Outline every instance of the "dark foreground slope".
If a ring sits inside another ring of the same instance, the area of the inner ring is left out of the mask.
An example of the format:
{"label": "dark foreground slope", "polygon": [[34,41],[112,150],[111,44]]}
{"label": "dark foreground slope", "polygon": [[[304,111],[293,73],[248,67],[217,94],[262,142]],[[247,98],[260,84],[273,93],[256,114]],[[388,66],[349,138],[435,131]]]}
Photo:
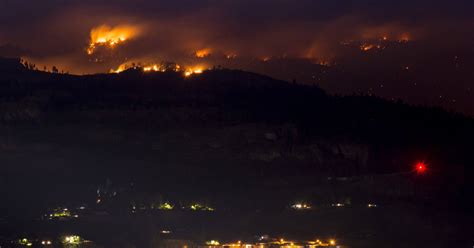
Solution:
{"label": "dark foreground slope", "polygon": [[[359,207],[373,201],[386,206],[412,204],[434,215],[445,211],[466,217],[471,215],[469,204],[473,190],[473,154],[474,122],[471,118],[434,108],[418,107],[367,96],[330,96],[317,87],[297,85],[246,72],[229,70],[213,70],[185,78],[179,73],[144,73],[138,70],[131,70],[118,74],[79,76],[28,71],[9,60],[0,73],[0,158],[2,162],[0,193],[3,200],[2,211],[7,218],[18,218],[18,213],[28,217],[41,215],[45,209],[57,206],[87,204],[92,207],[99,198],[100,208],[117,214],[129,211],[131,204],[147,207],[168,201],[184,205],[194,201],[205,202],[221,211],[279,211],[298,201],[308,202],[322,209],[336,202]],[[428,169],[422,176],[412,171],[418,160],[428,163]],[[306,223],[295,229],[304,233],[303,227],[325,229]],[[405,223],[382,215],[402,229]],[[404,214],[396,206],[391,213]],[[352,224],[364,222],[353,216]],[[345,225],[343,219],[338,219],[339,227]],[[458,221],[450,220],[449,228]]]}

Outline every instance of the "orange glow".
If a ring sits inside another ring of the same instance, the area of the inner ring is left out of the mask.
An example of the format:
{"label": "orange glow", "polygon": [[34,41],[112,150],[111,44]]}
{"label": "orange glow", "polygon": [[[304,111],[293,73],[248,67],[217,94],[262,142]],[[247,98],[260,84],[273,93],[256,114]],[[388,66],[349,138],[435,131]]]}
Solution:
{"label": "orange glow", "polygon": [[402,34],[399,40],[399,42],[408,42],[412,39],[410,39],[410,35],[406,33],[405,33],[403,34]]}
{"label": "orange glow", "polygon": [[331,66],[331,62],[330,61],[320,60],[318,61],[317,61],[314,63],[322,66]]}
{"label": "orange glow", "polygon": [[121,64],[116,70],[112,69],[111,68],[110,73],[120,73],[128,69],[140,69],[144,71],[142,72],[165,72],[169,71],[180,72],[181,70],[181,66],[177,64],[173,63],[161,63],[157,64],[153,63],[143,63],[139,62],[135,63],[128,62],[123,64]]}
{"label": "orange glow", "polygon": [[201,49],[195,52],[195,57],[200,58],[204,58],[210,56],[212,51],[210,48],[203,48],[205,49]]}
{"label": "orange glow", "polygon": [[162,66],[155,64],[154,65],[150,65],[150,66],[143,67],[143,71],[146,72],[155,71],[155,72],[159,71],[163,72],[166,71]]}
{"label": "orange glow", "polygon": [[111,68],[110,73],[120,73],[130,68],[128,66],[127,64],[121,64],[116,70],[112,69]]}
{"label": "orange glow", "polygon": [[141,70],[144,72],[174,72],[183,73],[184,77],[189,77],[196,74],[202,74],[207,68],[202,65],[188,66],[184,66],[184,67],[174,63],[160,63],[156,64],[150,63],[146,64],[138,62],[136,63],[127,62],[127,63],[122,64],[116,69],[111,69],[109,73],[120,73],[128,69],[136,69]]}
{"label": "orange glow", "polygon": [[184,72],[184,76],[187,77],[188,77],[194,74],[199,74],[203,73],[204,70],[203,67],[199,66],[195,66],[197,67],[193,67],[187,68]]}
{"label": "orange glow", "polygon": [[137,26],[124,25],[112,27],[106,25],[102,25],[95,28],[91,30],[90,35],[90,43],[87,49],[87,53],[90,55],[94,54],[97,47],[102,46],[108,46],[110,49],[136,36],[140,33],[140,28],[136,27]]}
{"label": "orange glow", "polygon": [[375,46],[372,44],[364,44],[360,46],[360,49],[363,51],[368,51],[374,48]]}

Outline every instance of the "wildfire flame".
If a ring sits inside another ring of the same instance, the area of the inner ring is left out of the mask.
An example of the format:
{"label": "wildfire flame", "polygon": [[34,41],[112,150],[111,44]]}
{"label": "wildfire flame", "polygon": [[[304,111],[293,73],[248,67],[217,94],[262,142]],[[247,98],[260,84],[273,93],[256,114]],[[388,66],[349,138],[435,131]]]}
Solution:
{"label": "wildfire flame", "polygon": [[203,49],[197,50],[195,53],[195,57],[200,58],[204,58],[210,56],[212,51],[210,48],[205,48]]}
{"label": "wildfire flame", "polygon": [[184,76],[187,77],[188,77],[194,74],[199,74],[203,73],[204,70],[203,67],[199,66],[194,66],[196,67],[191,67],[187,68],[184,72]]}
{"label": "wildfire flame", "polygon": [[406,43],[410,41],[410,36],[408,33],[404,33],[396,40],[390,39],[389,36],[385,35],[379,38],[378,41],[370,43],[372,41],[368,41],[360,45],[360,50],[366,52],[370,50],[377,49],[384,49],[387,42],[391,42]]}
{"label": "wildfire flame", "polygon": [[123,64],[121,65],[116,69],[115,70],[113,69],[110,70],[110,73],[120,73],[128,69],[128,65],[127,64]]}
{"label": "wildfire flame", "polygon": [[144,73],[151,72],[174,72],[183,73],[184,77],[189,77],[195,74],[199,74],[204,73],[205,67],[200,65],[192,66],[188,66],[184,67],[174,63],[149,64],[144,65],[141,63],[125,63],[120,65],[117,69],[111,69],[109,73],[120,73],[126,70],[131,69],[136,69],[143,70]]}
{"label": "wildfire flame", "polygon": [[361,50],[364,51],[368,51],[374,48],[375,46],[372,44],[364,44],[360,46]]}
{"label": "wildfire flame", "polygon": [[136,36],[140,33],[140,29],[138,27],[129,25],[123,25],[112,27],[106,25],[102,25],[95,28],[91,30],[90,35],[90,43],[87,49],[87,53],[90,55],[94,54],[95,50],[100,46],[107,46],[111,48],[115,47],[115,46],[124,42]]}
{"label": "wildfire flame", "polygon": [[151,65],[150,65],[143,67],[143,71],[146,72],[162,72],[173,71],[178,72],[181,70],[181,66],[177,64],[168,65],[164,64],[153,64]]}

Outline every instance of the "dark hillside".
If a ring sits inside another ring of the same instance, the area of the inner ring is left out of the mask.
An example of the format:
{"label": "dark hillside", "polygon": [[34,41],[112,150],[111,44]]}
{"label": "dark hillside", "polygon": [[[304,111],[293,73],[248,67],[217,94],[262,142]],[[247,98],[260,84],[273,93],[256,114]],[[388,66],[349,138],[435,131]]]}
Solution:
{"label": "dark hillside", "polygon": [[[0,153],[3,163],[3,189],[14,186],[32,197],[27,199],[9,195],[7,190],[1,193],[17,201],[37,201],[47,204],[69,196],[54,190],[55,185],[62,183],[80,199],[89,199],[97,185],[109,178],[121,187],[131,181],[148,193],[185,200],[191,196],[214,200],[233,191],[237,199],[244,196],[259,202],[263,191],[271,198],[276,193],[290,197],[296,192],[302,197],[325,197],[328,203],[348,198],[355,202],[374,197],[380,201],[390,201],[394,199],[427,199],[432,202],[442,199],[460,203],[470,201],[467,195],[472,192],[474,123],[472,118],[435,108],[418,107],[368,96],[330,96],[318,87],[284,82],[249,72],[218,69],[187,77],[175,72],[147,73],[132,69],[119,74],[107,74],[80,76],[46,73],[26,69],[15,60],[2,60],[0,83],[0,129],[3,134],[0,141]],[[426,161],[431,168],[425,178],[412,174],[387,178],[387,175],[410,171],[417,161]],[[339,188],[328,196],[326,186],[332,178],[341,180]],[[363,191],[371,184],[377,185],[376,190]],[[419,198],[420,188],[413,188],[413,183],[424,185]],[[178,178],[182,182],[179,186],[172,183]],[[248,188],[255,190],[249,197]]]}

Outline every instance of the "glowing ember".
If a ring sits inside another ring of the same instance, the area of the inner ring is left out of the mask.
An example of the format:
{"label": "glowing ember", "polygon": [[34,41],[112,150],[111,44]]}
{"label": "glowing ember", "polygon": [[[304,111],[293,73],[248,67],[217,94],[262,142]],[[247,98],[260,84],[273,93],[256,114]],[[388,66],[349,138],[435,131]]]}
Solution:
{"label": "glowing ember", "polygon": [[368,51],[376,47],[375,45],[371,44],[364,44],[360,46],[360,49],[363,51]]}
{"label": "glowing ember", "polygon": [[203,48],[205,49],[201,49],[195,52],[195,57],[199,58],[203,58],[207,57],[211,55],[211,51],[213,51],[209,48]]}
{"label": "glowing ember", "polygon": [[87,53],[90,55],[94,54],[95,50],[100,46],[106,46],[110,48],[114,48],[115,46],[120,44],[138,35],[139,33],[139,28],[134,26],[125,25],[113,27],[113,28],[106,25],[102,25],[93,29],[90,34],[90,43],[87,49]]}

